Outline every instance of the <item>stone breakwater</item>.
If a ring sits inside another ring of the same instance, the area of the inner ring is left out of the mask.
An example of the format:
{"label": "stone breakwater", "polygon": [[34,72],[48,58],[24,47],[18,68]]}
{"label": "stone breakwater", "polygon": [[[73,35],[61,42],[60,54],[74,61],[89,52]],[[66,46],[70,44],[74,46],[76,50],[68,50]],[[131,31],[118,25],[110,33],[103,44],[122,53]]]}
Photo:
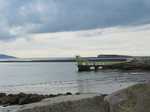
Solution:
{"label": "stone breakwater", "polygon": [[[17,110],[13,111],[12,109],[12,112],[150,112],[150,83],[144,83],[142,84],[137,84],[133,86],[123,89],[111,94],[112,95],[107,95],[107,96],[99,94],[84,94],[76,95],[60,96],[52,98],[48,98],[41,101],[37,103],[28,104],[24,105],[18,106]],[[11,112],[11,110],[8,111]]]}
{"label": "stone breakwater", "polygon": [[[0,93],[0,105],[3,106],[18,105],[20,105],[32,103],[41,101],[43,99],[47,98],[51,98],[61,96],[72,95],[72,93],[69,93],[69,92],[65,94],[54,94],[46,95],[32,94],[18,93],[20,94],[12,94]],[[78,94],[80,93],[75,93]]]}
{"label": "stone breakwater", "polygon": [[76,95],[64,96],[57,97],[50,99],[46,99],[38,103],[30,104],[22,106],[17,112],[108,112],[109,108],[109,107],[106,101],[104,101],[104,97],[103,95],[89,94],[84,94],[80,95]]}

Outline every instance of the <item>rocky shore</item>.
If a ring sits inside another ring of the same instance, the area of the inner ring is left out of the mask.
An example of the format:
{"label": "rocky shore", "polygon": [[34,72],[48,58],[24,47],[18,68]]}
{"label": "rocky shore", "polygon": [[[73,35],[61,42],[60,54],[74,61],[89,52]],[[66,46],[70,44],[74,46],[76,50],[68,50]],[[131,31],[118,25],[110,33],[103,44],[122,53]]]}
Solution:
{"label": "rocky shore", "polygon": [[[12,94],[0,93],[0,106],[5,106],[16,105],[20,105],[32,103],[41,101],[43,99],[47,98],[51,98],[55,97],[62,96],[72,95],[72,93],[69,93],[69,92],[65,94],[54,94],[46,95],[32,94],[18,93],[20,94]],[[78,94],[80,93],[75,93]]]}
{"label": "rocky shore", "polygon": [[[39,101],[39,102],[28,104],[17,106],[17,109],[14,111],[13,109],[7,110],[10,112],[150,112],[150,83],[143,83],[141,84],[137,84],[132,86],[125,89],[120,90],[109,95],[95,94],[84,94],[72,95],[70,94],[66,95],[62,95],[52,98],[47,98]],[[43,95],[42,98],[44,98]]]}

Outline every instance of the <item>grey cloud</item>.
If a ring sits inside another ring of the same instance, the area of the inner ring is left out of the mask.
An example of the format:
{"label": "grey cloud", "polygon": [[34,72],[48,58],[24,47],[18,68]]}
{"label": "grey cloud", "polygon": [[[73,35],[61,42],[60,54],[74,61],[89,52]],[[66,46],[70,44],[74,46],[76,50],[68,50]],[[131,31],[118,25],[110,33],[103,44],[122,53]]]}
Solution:
{"label": "grey cloud", "polygon": [[56,32],[63,31],[85,30],[88,29],[100,28],[118,26],[134,25],[149,24],[150,22],[150,1],[148,0],[10,0],[0,0],[0,19],[3,21],[0,21],[0,30],[1,34],[0,36],[0,40],[7,40],[13,38],[11,39],[21,36],[19,35],[24,35],[32,33]]}

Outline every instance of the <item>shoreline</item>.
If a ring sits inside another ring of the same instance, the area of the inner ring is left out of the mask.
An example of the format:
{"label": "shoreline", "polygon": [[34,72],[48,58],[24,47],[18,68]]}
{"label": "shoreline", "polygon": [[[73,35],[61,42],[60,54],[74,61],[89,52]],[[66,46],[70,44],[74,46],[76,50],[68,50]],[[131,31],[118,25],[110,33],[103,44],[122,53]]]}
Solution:
{"label": "shoreline", "polygon": [[51,98],[47,98],[42,100],[41,101],[28,104],[20,105],[16,105],[12,106],[4,107],[1,108],[2,112],[8,112],[6,111],[13,112],[149,112],[150,108],[150,95],[149,97],[150,91],[150,84],[148,81],[147,83],[145,82],[146,83],[137,84],[128,87],[124,89],[119,90],[113,93],[108,95],[98,94],[88,94],[90,93],[85,94],[71,95],[73,94],[63,95]]}
{"label": "shoreline", "polygon": [[55,94],[43,95],[45,94],[37,94],[39,93],[35,94],[23,93],[14,94],[0,93],[0,106],[7,107],[5,106],[20,105],[28,104],[41,101],[44,99],[48,98],[52,98],[61,96],[76,95],[80,95],[80,93],[77,93],[73,94],[69,92],[68,92],[64,94],[63,93]]}

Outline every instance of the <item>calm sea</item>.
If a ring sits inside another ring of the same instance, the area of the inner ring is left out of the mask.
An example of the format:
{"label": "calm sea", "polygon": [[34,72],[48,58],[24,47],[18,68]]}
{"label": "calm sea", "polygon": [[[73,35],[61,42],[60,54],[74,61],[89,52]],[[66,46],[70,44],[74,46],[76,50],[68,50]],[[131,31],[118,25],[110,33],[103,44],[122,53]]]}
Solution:
{"label": "calm sea", "polygon": [[103,70],[96,72],[77,72],[77,68],[75,63],[56,63],[49,62],[45,63],[0,63],[0,92],[14,93],[23,92],[30,93],[49,94],[54,93],[52,94],[70,92],[74,93],[78,92],[83,93],[105,93],[107,94],[115,91],[119,89],[124,88],[130,85],[140,82],[148,81],[150,78],[150,72],[142,71],[129,71],[107,70]]}

